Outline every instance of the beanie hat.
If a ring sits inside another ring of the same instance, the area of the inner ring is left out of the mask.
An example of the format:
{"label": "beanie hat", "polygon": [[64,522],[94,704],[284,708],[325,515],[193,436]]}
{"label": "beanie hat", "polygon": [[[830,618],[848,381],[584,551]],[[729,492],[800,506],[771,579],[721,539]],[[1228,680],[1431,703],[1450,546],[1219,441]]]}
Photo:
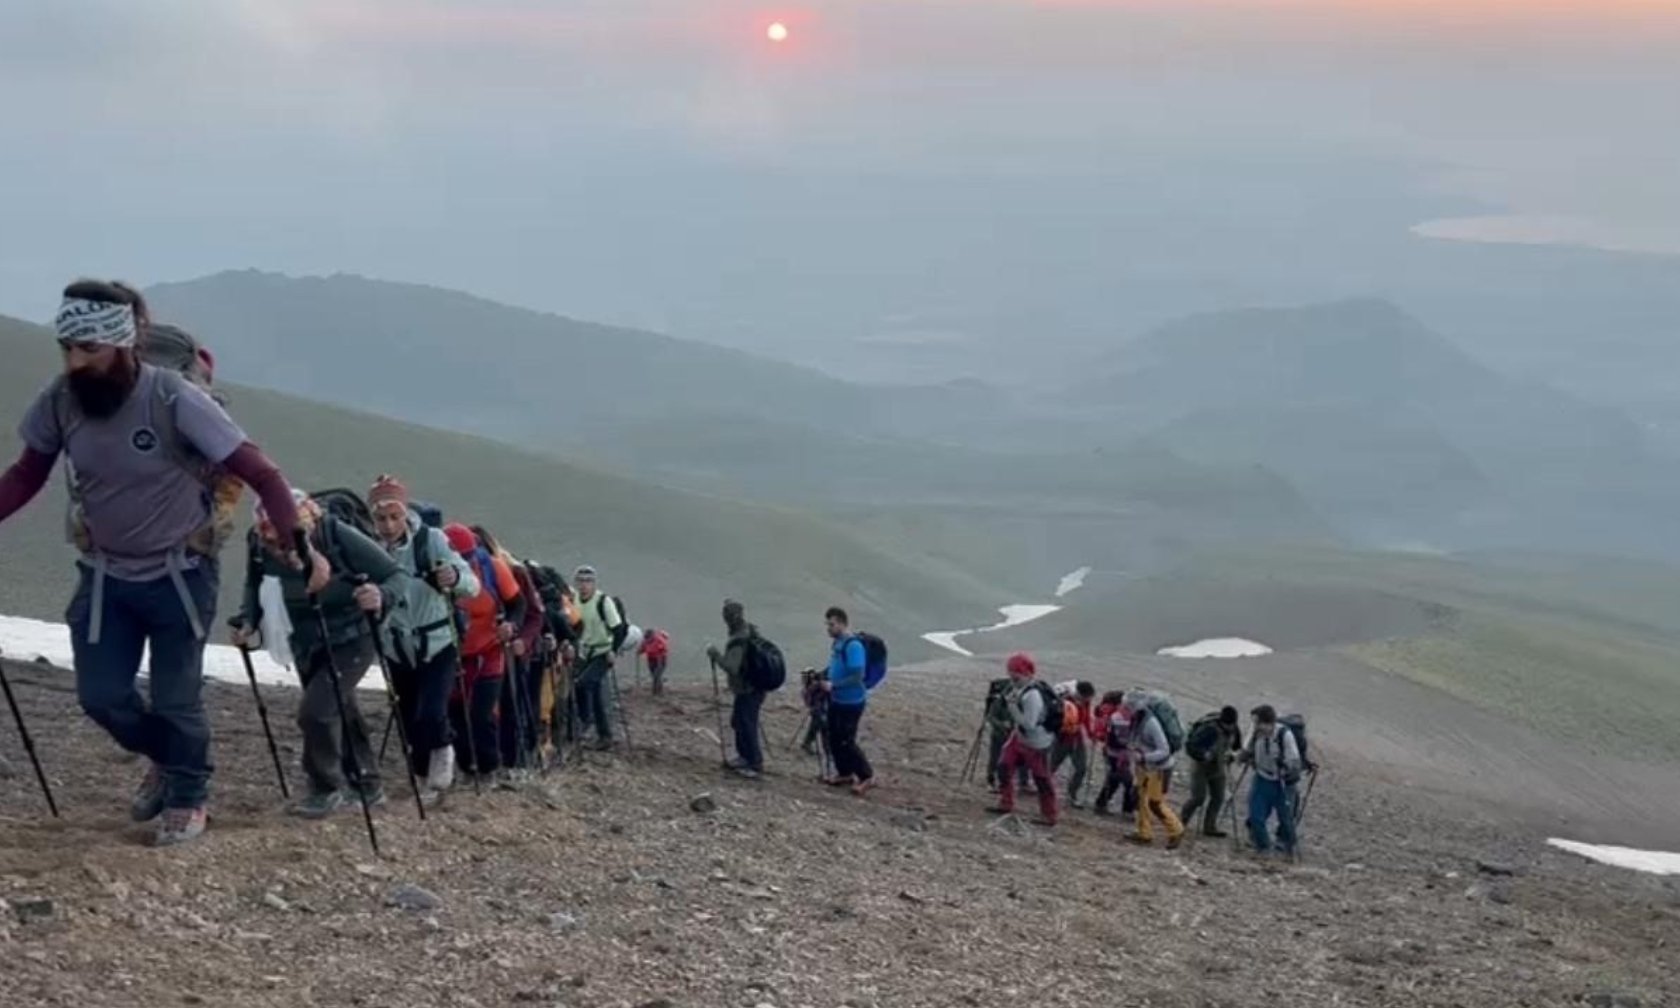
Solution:
{"label": "beanie hat", "polygon": [[1219,716],[1219,722],[1226,725],[1236,725],[1239,720],[1239,712],[1235,707],[1227,705],[1221,709]]}
{"label": "beanie hat", "polygon": [[375,478],[368,495],[369,508],[378,508],[381,504],[400,503],[406,507],[410,499],[408,488],[395,477],[387,474],[381,474]]}
{"label": "beanie hat", "polygon": [[1023,652],[1012,655],[1007,661],[1006,669],[1011,676],[1032,676],[1036,674],[1036,666],[1030,655]]}
{"label": "beanie hat", "polygon": [[745,616],[744,605],[738,601],[729,599],[724,602],[722,613],[724,620],[731,623],[744,621]]}
{"label": "beanie hat", "polygon": [[476,538],[470,529],[464,525],[457,523],[449,523],[444,528],[444,532],[451,549],[460,554],[465,555],[474,551],[478,546]]}

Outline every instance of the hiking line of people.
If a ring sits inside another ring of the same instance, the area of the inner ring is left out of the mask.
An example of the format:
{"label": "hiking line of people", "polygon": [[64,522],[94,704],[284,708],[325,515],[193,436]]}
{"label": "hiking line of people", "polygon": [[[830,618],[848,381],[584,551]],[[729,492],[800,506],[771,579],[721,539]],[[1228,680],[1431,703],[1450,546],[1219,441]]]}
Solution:
{"label": "hiking line of people", "polygon": [[[1091,749],[1101,748],[1108,770],[1094,805],[1096,815],[1111,816],[1114,796],[1122,796],[1121,816],[1135,819],[1127,840],[1146,847],[1153,844],[1157,821],[1165,833],[1167,850],[1177,849],[1200,816],[1200,836],[1220,840],[1234,835],[1220,828],[1220,813],[1228,808],[1235,823],[1241,783],[1251,773],[1246,827],[1248,844],[1260,854],[1273,850],[1294,858],[1298,849],[1298,830],[1320,767],[1308,758],[1305,718],[1297,714],[1280,717],[1274,707],[1264,703],[1251,710],[1252,726],[1245,744],[1237,708],[1227,705],[1196,720],[1186,732],[1173,704],[1163,695],[1143,690],[1108,691],[1092,709],[1097,689],[1085,680],[1051,685],[1040,678],[1032,656],[1019,652],[1005,661],[1007,676],[988,683],[981,721],[957,782],[974,780],[985,741],[987,787],[999,796],[993,814],[1013,815],[1017,791],[1032,789],[1040,807],[1034,823],[1053,828],[1061,816],[1055,777],[1060,766],[1071,761],[1073,769],[1066,792],[1068,807],[1080,809]],[[1178,755],[1191,761],[1191,797],[1176,811],[1167,800]],[[1234,786],[1227,787],[1233,761],[1242,767]],[[1275,841],[1270,826],[1276,820]]]}
{"label": "hiking line of people", "polygon": [[[186,331],[154,321],[140,292],[118,282],[80,280],[66,287],[54,327],[66,364],[33,401],[20,426],[23,452],[0,479],[0,522],[34,499],[63,455],[68,495],[67,538],[78,549],[78,583],[67,611],[78,701],[122,748],[147,758],[129,810],[136,822],[156,821],[157,845],[191,842],[206,830],[212,765],[202,693],[204,648],[215,620],[223,548],[233,536],[247,488],[252,494],[240,610],[228,620],[231,641],[239,648],[283,799],[299,818],[322,819],[353,803],[360,807],[372,847],[379,847],[373,810],[388,801],[380,764],[394,730],[419,818],[461,786],[511,788],[588,747],[604,751],[632,743],[616,665],[627,654],[645,658],[654,695],[663,694],[670,635],[633,626],[621,599],[601,590],[596,568],[581,564],[568,582],[552,567],[513,555],[485,526],[448,522],[438,506],[414,498],[399,476],[380,474],[363,494],[342,488],[299,491],[231,418],[213,381],[214,356]],[[983,734],[991,731],[986,773],[1005,815],[1030,781],[1044,825],[1058,822],[1057,771],[1071,762],[1068,805],[1080,810],[1094,743],[1102,745],[1107,773],[1094,805],[1105,816],[1118,793],[1138,844],[1151,844],[1157,820],[1174,848],[1199,812],[1204,835],[1219,837],[1219,812],[1250,771],[1249,834],[1257,850],[1271,847],[1267,821],[1278,819],[1277,846],[1290,852],[1307,794],[1298,787],[1306,760],[1304,722],[1259,706],[1246,746],[1229,706],[1184,730],[1166,698],[1139,691],[1097,694],[1090,682],[1044,683],[1031,657],[1020,653],[988,690],[985,714],[962,776],[974,774]],[[858,736],[871,694],[888,675],[887,645],[835,606],[826,611],[827,667],[802,669],[800,746],[821,761],[823,782],[865,797],[878,781]],[[748,620],[743,603],[729,599],[722,608],[726,645],[709,645],[721,765],[749,781],[765,772],[764,701],[788,680],[783,652]],[[297,671],[303,788],[294,800],[249,655],[260,646]],[[390,713],[378,748],[360,705],[360,684],[377,665]],[[1166,802],[1178,753],[1193,760],[1192,799],[1177,813]],[[5,695],[53,816],[59,809],[7,681]],[[726,749],[719,670],[731,696],[732,759]],[[135,689],[142,653],[150,647],[149,699]],[[1233,758],[1244,765],[1235,788],[1225,786]]]}

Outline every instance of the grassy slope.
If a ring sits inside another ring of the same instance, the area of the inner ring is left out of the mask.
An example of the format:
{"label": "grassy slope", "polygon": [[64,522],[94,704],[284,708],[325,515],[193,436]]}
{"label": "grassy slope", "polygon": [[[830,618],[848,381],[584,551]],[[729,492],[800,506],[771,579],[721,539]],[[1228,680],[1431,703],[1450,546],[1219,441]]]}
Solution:
{"label": "grassy slope", "polygon": [[[567,569],[581,561],[601,566],[608,589],[623,593],[636,618],[669,627],[678,635],[679,658],[692,658],[701,636],[718,633],[717,607],[727,594],[743,598],[760,624],[784,638],[793,660],[820,643],[820,612],[831,603],[849,604],[859,622],[882,628],[907,658],[921,650],[915,636],[928,629],[982,618],[1003,601],[999,589],[949,565],[926,559],[904,543],[865,542],[835,525],[792,511],[677,491],[565,463],[478,438],[391,421],[256,390],[234,389],[233,410],[298,485],[364,487],[380,470],[401,474],[421,496],[438,499],[455,515],[485,522],[516,550]],[[62,480],[55,475],[50,492],[0,530],[0,612],[44,618],[60,615],[69,585],[68,548],[61,542]],[[0,346],[10,362],[0,377],[0,401],[8,417],[16,417],[59,362],[47,333],[22,323],[0,319]],[[8,421],[0,446],[9,458],[16,450],[15,422]]]}
{"label": "grassy slope", "polygon": [[1671,728],[1680,716],[1680,617],[1663,603],[1680,593],[1680,571],[1653,565],[1535,556],[1439,557],[1297,549],[1211,553],[1157,578],[1114,584],[1094,578],[1090,594],[1070,597],[1071,610],[1022,632],[1019,639],[1029,644],[1139,652],[1203,636],[1243,634],[1280,648],[1321,647],[1446,693],[1545,735],[1632,759],[1680,756],[1680,739]]}

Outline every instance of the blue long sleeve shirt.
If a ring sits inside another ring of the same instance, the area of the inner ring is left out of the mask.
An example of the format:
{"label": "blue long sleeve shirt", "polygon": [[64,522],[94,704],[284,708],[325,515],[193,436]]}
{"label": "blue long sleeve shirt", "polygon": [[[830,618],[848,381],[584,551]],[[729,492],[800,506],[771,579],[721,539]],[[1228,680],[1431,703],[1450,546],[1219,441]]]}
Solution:
{"label": "blue long sleeve shirt", "polygon": [[833,644],[828,672],[828,679],[832,685],[831,704],[843,706],[863,706],[868,698],[865,682],[867,657],[863,643],[855,637],[849,635],[836,640]]}

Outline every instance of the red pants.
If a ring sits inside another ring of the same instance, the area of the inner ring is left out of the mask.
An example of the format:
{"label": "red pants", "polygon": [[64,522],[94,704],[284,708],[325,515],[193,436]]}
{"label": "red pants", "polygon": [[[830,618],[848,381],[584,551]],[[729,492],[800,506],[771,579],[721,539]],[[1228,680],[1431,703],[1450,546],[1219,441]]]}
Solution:
{"label": "red pants", "polygon": [[1007,812],[1013,810],[1018,767],[1024,766],[1033,778],[1037,790],[1041,817],[1054,824],[1059,816],[1054,781],[1050,773],[1048,762],[1049,750],[1033,749],[1024,744],[1017,733],[1011,735],[1004,747],[999,766],[1000,783],[999,808]]}

